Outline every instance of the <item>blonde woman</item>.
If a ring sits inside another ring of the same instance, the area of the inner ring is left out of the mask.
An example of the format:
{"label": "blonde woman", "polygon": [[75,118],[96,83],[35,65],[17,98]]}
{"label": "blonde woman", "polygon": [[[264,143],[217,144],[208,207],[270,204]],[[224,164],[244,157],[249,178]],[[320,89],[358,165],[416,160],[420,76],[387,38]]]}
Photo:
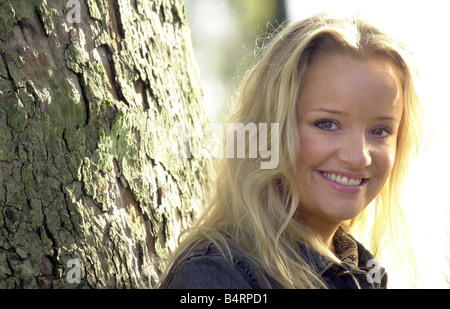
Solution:
{"label": "blonde woman", "polygon": [[[193,228],[187,231],[162,281],[161,288],[386,288],[387,273],[374,257],[381,252],[384,240],[396,242],[400,255],[395,256],[403,263],[407,262],[406,238],[402,238],[402,214],[397,194],[411,156],[416,152],[420,138],[420,104],[415,88],[415,71],[408,52],[404,46],[368,23],[355,18],[339,19],[321,14],[288,26],[276,34],[263,51],[258,62],[242,81],[231,123],[278,124],[277,137],[279,141],[279,163],[274,169],[261,169],[262,158],[225,158],[219,172],[211,203]],[[370,252],[351,235],[363,230],[370,236]]]}

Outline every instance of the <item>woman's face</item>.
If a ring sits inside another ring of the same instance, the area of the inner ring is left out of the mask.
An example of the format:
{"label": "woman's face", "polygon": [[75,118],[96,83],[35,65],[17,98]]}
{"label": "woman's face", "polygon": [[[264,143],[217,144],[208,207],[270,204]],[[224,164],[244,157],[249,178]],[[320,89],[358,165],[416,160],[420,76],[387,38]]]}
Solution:
{"label": "woman's face", "polygon": [[361,60],[345,55],[333,54],[319,57],[311,64],[307,80],[300,97],[298,112],[300,143],[299,167],[297,173],[297,184],[300,195],[299,213],[305,222],[318,227],[331,224],[335,225],[358,215],[375,197],[379,193],[393,166],[396,150],[397,137],[403,109],[403,100],[400,81],[393,65],[387,60],[375,57]]}

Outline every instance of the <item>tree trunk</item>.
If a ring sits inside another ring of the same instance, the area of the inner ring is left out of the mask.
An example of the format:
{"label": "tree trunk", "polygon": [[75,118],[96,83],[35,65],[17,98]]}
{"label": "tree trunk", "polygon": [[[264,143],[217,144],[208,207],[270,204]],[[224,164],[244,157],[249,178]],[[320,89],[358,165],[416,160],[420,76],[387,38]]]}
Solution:
{"label": "tree trunk", "polygon": [[202,96],[194,62],[184,1],[177,0],[0,0],[0,288],[149,288],[154,286],[163,266],[161,259],[167,256],[175,246],[180,231],[190,225],[203,201],[203,194],[211,169],[211,160],[191,157],[194,138],[200,146],[207,121],[200,100]]}

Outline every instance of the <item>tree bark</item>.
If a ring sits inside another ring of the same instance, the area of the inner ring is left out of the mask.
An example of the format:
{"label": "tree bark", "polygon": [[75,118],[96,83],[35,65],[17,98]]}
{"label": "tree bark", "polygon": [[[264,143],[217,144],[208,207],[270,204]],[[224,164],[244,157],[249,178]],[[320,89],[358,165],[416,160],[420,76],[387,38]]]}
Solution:
{"label": "tree bark", "polygon": [[180,231],[190,225],[203,201],[204,190],[210,176],[211,162],[208,158],[193,158],[191,152],[194,142],[200,148],[207,121],[200,101],[202,95],[195,66],[184,2],[178,0],[0,0],[0,288],[150,288],[154,286],[164,264],[161,258],[166,258],[175,246]]}

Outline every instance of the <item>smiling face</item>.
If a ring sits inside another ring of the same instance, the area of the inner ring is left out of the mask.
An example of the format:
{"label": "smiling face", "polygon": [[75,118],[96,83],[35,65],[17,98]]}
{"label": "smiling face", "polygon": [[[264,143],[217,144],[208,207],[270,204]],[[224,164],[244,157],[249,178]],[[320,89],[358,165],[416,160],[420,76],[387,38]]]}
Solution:
{"label": "smiling face", "polygon": [[344,221],[355,217],[371,202],[380,191],[387,179],[394,163],[398,132],[403,110],[403,100],[401,92],[401,84],[394,66],[388,60],[373,57],[361,60],[350,56],[339,54],[333,54],[319,57],[311,64],[306,82],[300,96],[298,114],[300,141],[299,165],[297,172],[297,185],[300,195],[299,214],[310,227],[317,230],[335,228]]}

